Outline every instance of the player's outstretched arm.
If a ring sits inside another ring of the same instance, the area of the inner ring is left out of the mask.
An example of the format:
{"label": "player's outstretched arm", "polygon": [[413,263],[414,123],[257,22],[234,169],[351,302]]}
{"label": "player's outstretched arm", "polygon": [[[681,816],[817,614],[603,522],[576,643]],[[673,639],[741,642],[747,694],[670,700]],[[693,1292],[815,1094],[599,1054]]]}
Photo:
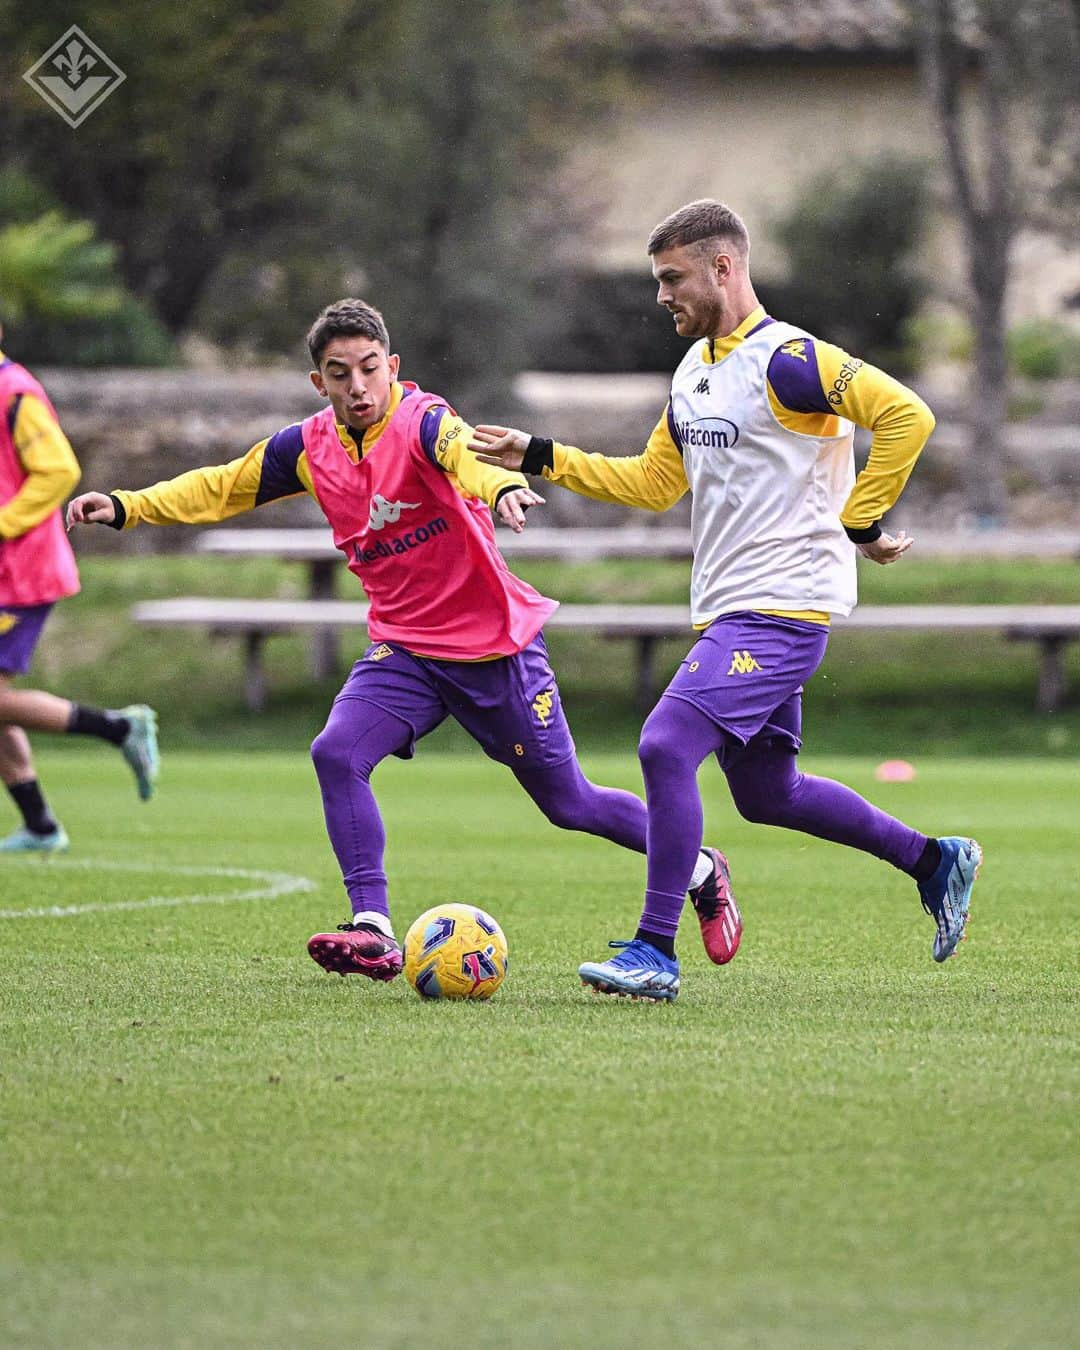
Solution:
{"label": "player's outstretched arm", "polygon": [[590,454],[576,448],[534,436],[517,429],[493,425],[478,425],[468,446],[481,462],[508,470],[537,475],[590,498],[658,511],[667,510],[685,494],[689,487],[678,446],[674,441],[667,409],[652,432],[643,454],[630,457]]}
{"label": "player's outstretched arm", "polygon": [[[68,514],[68,525],[87,523],[105,524],[119,530],[139,525],[208,524],[223,521],[269,501],[310,490],[310,476],[303,458],[298,426],[258,443],[246,454],[225,464],[198,468],[140,490],[115,489],[110,495],[99,493],[83,494],[72,502]],[[279,453],[281,440],[291,436],[287,454]],[[264,465],[272,472],[264,476]]]}
{"label": "player's outstretched arm", "polygon": [[86,492],[72,499],[68,504],[66,516],[66,524],[69,531],[75,524],[99,524],[112,525],[115,521],[115,504],[111,496],[98,492]]}

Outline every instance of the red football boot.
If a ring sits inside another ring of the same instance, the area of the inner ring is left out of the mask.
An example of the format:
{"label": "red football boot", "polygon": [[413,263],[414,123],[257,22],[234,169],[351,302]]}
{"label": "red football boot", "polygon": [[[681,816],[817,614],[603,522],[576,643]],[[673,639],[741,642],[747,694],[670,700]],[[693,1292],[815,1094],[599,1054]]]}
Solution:
{"label": "red football boot", "polygon": [[396,940],[369,926],[348,923],[339,925],[337,932],[316,934],[308,940],[308,952],[315,961],[326,970],[344,975],[355,973],[379,981],[390,981],[401,972],[403,961],[401,949]]}
{"label": "red football boot", "polygon": [[716,849],[707,847],[701,850],[713,860],[713,872],[700,886],[689,891],[689,896],[698,917],[705,949],[712,962],[723,965],[730,962],[739,948],[743,929],[742,919],[730,887],[730,871],[725,856]]}

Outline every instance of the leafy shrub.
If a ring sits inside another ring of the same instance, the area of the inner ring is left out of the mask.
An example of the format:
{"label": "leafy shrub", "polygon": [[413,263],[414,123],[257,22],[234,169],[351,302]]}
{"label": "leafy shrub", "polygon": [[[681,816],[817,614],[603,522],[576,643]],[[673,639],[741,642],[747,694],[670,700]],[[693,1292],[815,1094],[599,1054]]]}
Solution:
{"label": "leafy shrub", "polygon": [[1014,372],[1033,380],[1046,380],[1080,376],[1080,334],[1059,321],[1047,320],[1032,320],[1012,328],[1006,339],[1010,365]]}
{"label": "leafy shrub", "polygon": [[8,169],[0,182],[7,221],[0,224],[0,319],[16,337],[19,357],[30,362],[77,364],[160,364],[170,359],[172,344],[145,304],[126,290],[118,275],[116,246],[99,238],[91,222],[72,218],[59,211],[29,177]]}
{"label": "leafy shrub", "polygon": [[926,167],[919,161],[887,156],[852,167],[843,173],[816,176],[806,183],[794,204],[773,222],[773,233],[785,249],[789,265],[786,277],[764,281],[758,290],[771,313],[807,328],[864,358],[898,371],[905,368],[904,326],[917,309],[926,289],[915,263],[915,255],[926,226],[929,203]]}
{"label": "leafy shrub", "polygon": [[902,326],[905,368],[914,371],[924,369],[940,362],[965,363],[971,360],[974,349],[974,333],[966,317],[953,311],[934,310],[921,312],[909,317]]}

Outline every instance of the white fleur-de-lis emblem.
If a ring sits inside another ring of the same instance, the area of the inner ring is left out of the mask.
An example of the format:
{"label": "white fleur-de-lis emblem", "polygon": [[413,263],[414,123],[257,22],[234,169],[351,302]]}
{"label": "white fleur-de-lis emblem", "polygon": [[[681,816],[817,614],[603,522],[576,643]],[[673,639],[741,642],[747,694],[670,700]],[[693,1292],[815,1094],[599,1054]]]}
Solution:
{"label": "white fleur-de-lis emblem", "polygon": [[72,25],[23,75],[24,80],[73,128],[77,127],[110,96],[127,76],[77,25]]}
{"label": "white fleur-de-lis emblem", "polygon": [[81,81],[83,72],[88,71],[96,64],[96,59],[80,41],[73,39],[67,43],[63,51],[53,58],[53,65],[65,73],[65,77],[72,86],[76,85]]}

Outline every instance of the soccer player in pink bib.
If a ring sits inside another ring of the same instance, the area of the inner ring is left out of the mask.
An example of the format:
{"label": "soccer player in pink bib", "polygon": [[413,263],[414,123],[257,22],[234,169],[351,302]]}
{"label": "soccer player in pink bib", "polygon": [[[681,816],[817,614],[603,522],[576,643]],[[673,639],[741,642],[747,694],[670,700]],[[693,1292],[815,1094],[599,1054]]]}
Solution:
{"label": "soccer player in pink bib", "polygon": [[[856,603],[856,549],[880,565],[900,560],[913,541],[883,532],[879,520],[896,501],[935,422],[919,397],[883,372],[798,328],[767,316],[750,283],[748,231],[738,215],[716,200],[690,202],[655,227],[648,244],[660,304],[672,314],[678,334],[695,340],[674,375],[668,404],[641,456],[611,459],[503,427],[480,427],[472,444],[487,464],[522,469],[590,497],[663,511],[692,491],[691,620],[701,634],[643,727],[639,749],[649,814],[648,882],[638,936],[607,961],[583,964],[582,981],[604,992],[671,1000],[678,992],[679,970],[672,946],[703,821],[696,771],[706,757],[716,755],[740,814],[750,820],[797,830],[868,852],[910,875],[936,927],[932,955],[939,962],[952,954],[963,935],[982,850],[970,838],[927,836],[884,813],[842,784],[798,772],[802,688],[823,659],[831,615],[848,615]],[[856,478],[852,450],[854,425],[873,431],[868,463]]]}
{"label": "soccer player in pink bib", "polygon": [[37,777],[27,731],[94,736],[119,748],[135,775],[141,799],[151,797],[158,772],[155,713],[142,704],[112,711],[76,704],[45,691],[16,688],[12,681],[26,672],[54,603],[79,591],[78,570],[64,530],[60,505],[81,477],[78,463],[45,391],[29,371],[0,352],[0,777],[21,815],[23,824],[0,841],[0,855],[61,853],[69,847],[69,837],[47,803]]}
{"label": "soccer player in pink bib", "polygon": [[[463,725],[489,756],[507,766],[552,824],[600,836],[644,854],[647,819],[644,803],[632,793],[593,785],[580,770],[541,630],[556,605],[510,572],[497,548],[492,512],[519,533],[529,507],[542,501],[520,474],[483,465],[467,447],[474,432],[443,399],[401,379],[380,312],[356,299],[344,299],[323,310],[308,334],[313,384],[329,405],[301,423],[284,428],[230,464],[192,471],[139,492],[87,493],[71,502],[68,520],[129,528],[139,523],[213,522],[305,490],[317,500],[331,526],[335,542],[368,595],[370,648],[355,665],[312,747],[327,826],[353,912],[350,922],[310,938],[308,952],[325,969],[387,981],[399,973],[403,959],[391,924],[383,856],[386,835],[369,780],[375,767],[390,755],[411,758],[416,743],[450,716]],[[687,881],[704,897],[717,891],[718,854],[698,848]],[[741,927],[732,901],[728,958],[735,953]]]}

